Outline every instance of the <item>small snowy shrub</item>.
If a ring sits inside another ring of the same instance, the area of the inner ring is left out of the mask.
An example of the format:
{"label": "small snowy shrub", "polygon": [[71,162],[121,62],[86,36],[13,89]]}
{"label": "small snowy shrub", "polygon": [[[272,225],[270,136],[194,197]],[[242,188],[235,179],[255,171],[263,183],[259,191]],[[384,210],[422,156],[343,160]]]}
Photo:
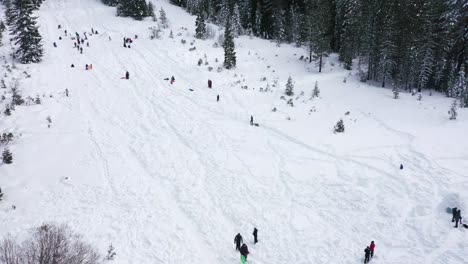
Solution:
{"label": "small snowy shrub", "polygon": [[292,107],[294,107],[293,99],[291,97],[287,102],[287,104],[291,106]]}
{"label": "small snowy shrub", "polygon": [[340,119],[334,127],[334,133],[343,133],[345,130],[344,123],[342,119]]}
{"label": "small snowy shrub", "polygon": [[41,100],[38,94],[37,96],[34,102],[36,103],[34,104],[41,104]]}
{"label": "small snowy shrub", "polygon": [[199,67],[200,66],[201,66],[203,62],[202,58],[201,60],[200,58],[197,63]]}
{"label": "small snowy shrub", "polygon": [[7,106],[4,112],[4,113],[6,116],[10,116],[11,114],[11,112],[10,107]]}
{"label": "small snowy shrub", "polygon": [[205,35],[206,39],[214,39],[216,35],[216,31],[214,27],[212,25],[208,24],[206,26],[206,30]]}
{"label": "small snowy shrub", "polygon": [[191,48],[189,48],[189,51],[193,51],[197,49],[196,48],[195,46]]}
{"label": "small snowy shrub", "polygon": [[211,72],[213,69],[213,67],[209,66],[208,68],[208,72],[209,70]]}
{"label": "small snowy shrub", "polygon": [[114,247],[112,245],[111,243],[107,251],[107,255],[106,259],[109,260],[114,260],[114,258],[116,254],[114,251]]}
{"label": "small snowy shrub", "polygon": [[422,94],[420,93],[419,92],[417,100],[420,101],[422,100]]}
{"label": "small snowy shrub", "polygon": [[50,116],[49,115],[46,119],[48,123],[48,128],[50,128],[52,121]]}
{"label": "small snowy shrub", "polygon": [[9,132],[10,133],[3,133],[0,137],[0,142],[2,145],[6,145],[13,140],[14,136],[13,133]]}
{"label": "small snowy shrub", "polygon": [[186,44],[186,40],[185,39],[181,39],[181,43],[184,44]]}
{"label": "small snowy shrub", "polygon": [[276,112],[277,110],[277,108],[275,106],[272,110],[272,112]]}
{"label": "small snowy shrub", "polygon": [[2,159],[3,163],[8,164],[9,164],[13,163],[13,159],[12,154],[8,149],[5,149],[2,153]]}

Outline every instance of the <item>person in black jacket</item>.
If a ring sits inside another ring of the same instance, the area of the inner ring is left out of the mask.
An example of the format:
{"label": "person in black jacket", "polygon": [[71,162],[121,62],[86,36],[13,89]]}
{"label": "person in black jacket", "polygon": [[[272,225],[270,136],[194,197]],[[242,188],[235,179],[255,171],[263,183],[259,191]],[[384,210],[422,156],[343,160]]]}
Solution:
{"label": "person in black jacket", "polygon": [[126,71],[125,78],[126,79],[128,80],[129,78],[129,73],[130,72]]}
{"label": "person in black jacket", "polygon": [[248,248],[246,244],[243,244],[240,249],[240,254],[246,258],[244,259],[247,259],[247,255],[249,254]]}
{"label": "person in black jacket", "polygon": [[364,263],[368,263],[369,262],[370,254],[370,249],[368,245],[364,251],[365,252],[365,256]]}
{"label": "person in black jacket", "polygon": [[242,243],[243,243],[243,239],[241,235],[240,234],[239,232],[235,237],[234,240],[235,245],[236,243],[236,250],[239,251]]}
{"label": "person in black jacket", "polygon": [[452,216],[452,222],[455,222],[455,220],[457,213],[457,207],[454,207],[452,210],[452,214],[453,218]]}
{"label": "person in black jacket", "polygon": [[458,209],[456,214],[455,217],[455,226],[453,227],[458,228],[458,223],[462,224],[461,223],[461,219],[462,219],[461,215],[461,211],[462,210]]}
{"label": "person in black jacket", "polygon": [[253,234],[254,238],[254,243],[255,245],[258,241],[257,239],[257,235],[258,229],[256,228],[254,228],[254,230],[252,234]]}

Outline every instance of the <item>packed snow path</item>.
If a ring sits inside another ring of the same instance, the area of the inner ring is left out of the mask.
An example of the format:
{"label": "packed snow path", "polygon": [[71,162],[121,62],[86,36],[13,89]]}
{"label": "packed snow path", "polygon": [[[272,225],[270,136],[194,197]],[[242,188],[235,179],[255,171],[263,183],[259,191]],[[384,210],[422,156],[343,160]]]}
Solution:
{"label": "packed snow path", "polygon": [[[11,124],[24,134],[17,147],[14,165],[0,168],[7,181],[0,179],[10,195],[1,206],[1,234],[18,234],[45,221],[68,223],[103,252],[111,242],[118,253],[114,263],[240,263],[239,256],[234,249],[233,238],[239,231],[250,248],[249,263],[358,263],[362,261],[365,246],[375,239],[377,245],[375,263],[466,263],[468,244],[465,231],[454,230],[444,207],[457,206],[464,210],[466,204],[468,144],[462,140],[468,119],[449,122],[444,115],[450,102],[440,96],[426,97],[422,106],[415,103],[415,98],[405,94],[397,106],[389,91],[365,86],[349,78],[346,85],[342,81],[348,74],[337,66],[320,75],[311,73],[291,55],[302,50],[289,47],[276,48],[274,44],[245,37],[237,40],[238,70],[216,73],[216,69],[222,62],[222,49],[212,48],[213,40],[195,41],[196,51],[190,52],[194,19],[178,8],[161,1],[154,1],[158,11],[162,5],[167,12],[175,38],[169,39],[169,29],[165,30],[161,40],[150,40],[148,27],[155,23],[115,17],[115,9],[102,5],[98,0],[46,0],[38,15],[46,53],[43,64],[30,66],[32,78],[22,82],[36,94],[58,94],[68,88],[71,97],[57,96],[32,109],[26,107],[22,117],[16,116]],[[293,109],[279,99],[289,73],[295,77],[297,95],[302,88],[309,95],[315,81],[319,81],[323,99],[314,101],[315,112],[308,114],[311,103],[298,102]],[[281,82],[272,94],[230,86],[234,81],[244,79],[250,87],[259,87],[262,76]],[[91,47],[83,46],[83,55],[74,48],[70,35],[91,31],[92,26],[100,34],[87,36]],[[352,113],[345,121],[347,132],[341,136],[330,132],[334,124],[348,109]],[[205,55],[215,69],[211,72],[195,63]],[[130,48],[123,48],[123,38],[138,36]],[[253,227],[259,228],[259,244],[253,245]],[[54,119],[49,130],[42,123],[49,114]],[[260,127],[248,125],[251,113]],[[207,79],[213,79],[214,89],[206,89]],[[84,64],[93,64],[93,70],[85,71]],[[176,81],[172,86],[165,78],[176,77]],[[8,203],[15,203],[18,209],[12,212]],[[131,80],[121,79],[128,69]],[[216,102],[216,94],[221,94],[221,102]],[[451,138],[438,138],[444,133]],[[279,112],[270,112],[276,106]]]}

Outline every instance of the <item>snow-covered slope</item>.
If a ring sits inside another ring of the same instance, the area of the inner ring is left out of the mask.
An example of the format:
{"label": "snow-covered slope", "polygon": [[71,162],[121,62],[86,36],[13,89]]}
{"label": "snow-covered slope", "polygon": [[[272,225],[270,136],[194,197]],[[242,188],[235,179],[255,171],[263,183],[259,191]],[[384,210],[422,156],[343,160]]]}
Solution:
{"label": "snow-covered slope", "polygon": [[[239,255],[234,249],[233,238],[239,231],[250,248],[249,262],[261,264],[357,263],[362,261],[364,248],[373,239],[377,245],[373,263],[466,263],[468,254],[467,230],[455,230],[444,208],[453,206],[466,210],[468,183],[468,111],[460,110],[459,120],[449,121],[447,113],[451,101],[441,95],[423,94],[422,102],[405,92],[395,101],[390,90],[362,84],[339,67],[334,56],[329,57],[323,73],[298,60],[306,51],[286,45],[279,48],[268,41],[243,37],[236,39],[238,66],[236,70],[216,72],[223,60],[223,48],[212,48],[214,40],[196,40],[192,46],[195,19],[182,10],[163,1],[154,1],[157,10],[164,6],[171,24],[160,40],[149,40],[149,28],[154,22],[115,17],[115,8],[104,6],[97,0],[47,0],[39,11],[40,32],[43,36],[46,55],[39,65],[19,65],[18,75],[25,69],[33,76],[19,80],[24,96],[45,95],[41,105],[20,106],[11,117],[1,116],[0,128],[22,134],[10,148],[14,154],[14,164],[0,166],[0,185],[6,196],[0,204],[0,234],[24,235],[28,229],[45,222],[67,223],[104,253],[111,242],[118,253],[114,263],[221,263],[239,263]],[[70,35],[91,31],[92,27],[100,33],[89,37],[90,48],[85,46],[82,55],[74,48]],[[288,75],[295,80],[294,108],[281,99]],[[347,131],[343,134],[334,134],[332,128],[342,117]],[[123,38],[138,35],[130,49],[122,47]],[[321,91],[320,98],[309,99],[316,80]],[[253,245],[252,231],[255,226],[259,229],[259,244]],[[206,56],[209,65],[197,66],[197,60]],[[260,127],[249,126],[250,115]],[[206,87],[207,79],[213,80],[213,90]],[[120,79],[128,69],[131,80]],[[177,80],[172,86],[166,79],[172,76]],[[5,56],[10,50],[6,44],[1,50]],[[85,64],[93,64],[93,70],[85,71]],[[47,116],[52,118],[51,128],[47,128]],[[260,92],[268,84],[271,91]],[[71,96],[63,95],[66,88]],[[171,28],[175,37],[169,38]]]}

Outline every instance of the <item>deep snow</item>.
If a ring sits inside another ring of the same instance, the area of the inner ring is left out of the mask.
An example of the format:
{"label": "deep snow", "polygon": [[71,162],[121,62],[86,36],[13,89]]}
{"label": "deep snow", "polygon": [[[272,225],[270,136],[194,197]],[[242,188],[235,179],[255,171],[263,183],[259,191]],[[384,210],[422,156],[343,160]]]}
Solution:
{"label": "deep snow", "polygon": [[[449,120],[447,112],[452,101],[437,93],[430,97],[425,91],[422,101],[402,91],[400,100],[393,100],[391,90],[360,83],[357,77],[340,68],[334,55],[327,59],[324,72],[319,74],[314,66],[297,60],[306,51],[287,45],[278,48],[274,43],[244,36],[236,39],[238,67],[234,70],[215,71],[223,61],[223,48],[212,48],[215,39],[195,40],[196,51],[188,51],[194,35],[194,17],[163,1],[154,1],[157,11],[163,5],[171,24],[160,40],[149,40],[149,28],[154,22],[115,17],[115,8],[104,6],[97,0],[46,0],[38,13],[45,51],[44,61],[37,65],[19,65],[6,79],[19,78],[23,96],[45,95],[41,105],[21,106],[9,117],[1,116],[0,132],[11,131],[21,135],[10,147],[14,155],[14,164],[0,166],[0,185],[6,197],[0,203],[0,237],[9,233],[23,237],[30,228],[45,222],[67,223],[104,253],[111,242],[117,254],[114,263],[240,263],[239,256],[234,249],[233,238],[239,231],[250,248],[249,263],[308,263],[358,263],[362,261],[365,246],[375,239],[377,253],[372,263],[468,263],[468,243],[465,230],[455,230],[444,208],[456,205],[466,213],[468,182],[468,112],[462,108],[456,121]],[[74,49],[70,34],[90,32],[92,26],[100,33],[89,37],[90,47],[81,54]],[[288,75],[295,80],[295,98],[303,92],[291,107],[281,98]],[[334,134],[331,129],[342,117],[347,131],[343,134]],[[123,37],[132,37],[139,36],[128,50],[122,47]],[[316,80],[321,91],[320,98],[309,99]],[[205,54],[213,72],[196,64]],[[253,227],[259,228],[259,244],[253,245]],[[1,52],[4,57],[11,51],[6,37]],[[250,114],[260,126],[249,126]],[[163,79],[173,76],[177,79],[174,85]],[[93,64],[93,70],[84,71],[85,63]],[[213,80],[213,89],[207,89],[207,79]],[[131,80],[121,80],[127,69]],[[269,83],[272,92],[260,92]],[[52,119],[51,127],[47,128],[47,115]],[[69,89],[70,97],[64,97],[64,89]],[[24,69],[32,75],[24,79]],[[176,37],[169,38],[170,28]],[[400,162],[406,167],[399,171]],[[62,33],[67,28],[68,38]]]}

